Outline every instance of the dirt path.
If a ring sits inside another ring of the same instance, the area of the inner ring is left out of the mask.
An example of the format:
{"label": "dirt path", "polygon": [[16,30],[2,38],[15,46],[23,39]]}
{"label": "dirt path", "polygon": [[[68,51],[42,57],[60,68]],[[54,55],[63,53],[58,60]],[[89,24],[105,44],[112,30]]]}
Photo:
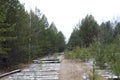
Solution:
{"label": "dirt path", "polygon": [[83,76],[86,72],[90,70],[90,68],[81,62],[75,61],[76,60],[71,60],[63,59],[61,65],[60,75],[60,79],[58,80],[83,80]]}

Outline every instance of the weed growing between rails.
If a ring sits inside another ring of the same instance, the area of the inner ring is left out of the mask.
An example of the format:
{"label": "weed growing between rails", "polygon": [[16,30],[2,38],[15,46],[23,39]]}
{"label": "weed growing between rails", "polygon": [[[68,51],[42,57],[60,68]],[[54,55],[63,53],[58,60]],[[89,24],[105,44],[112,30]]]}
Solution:
{"label": "weed growing between rails", "polygon": [[43,65],[42,67],[43,63],[41,60],[39,63],[40,70],[42,70]]}
{"label": "weed growing between rails", "polygon": [[97,73],[97,71],[95,67],[95,60],[93,60],[93,65],[91,66],[93,66],[91,70],[89,71],[88,76],[88,80],[107,80],[101,76]]}
{"label": "weed growing between rails", "polygon": [[58,55],[58,53],[54,53],[53,57],[54,55],[54,59],[57,59]]}
{"label": "weed growing between rails", "polygon": [[34,80],[37,80],[36,76],[36,72],[34,72]]}

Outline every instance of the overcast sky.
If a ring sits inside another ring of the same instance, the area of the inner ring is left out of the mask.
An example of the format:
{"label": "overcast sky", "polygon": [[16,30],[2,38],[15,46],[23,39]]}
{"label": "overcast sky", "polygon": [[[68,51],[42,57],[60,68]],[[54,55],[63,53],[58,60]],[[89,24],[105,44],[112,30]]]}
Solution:
{"label": "overcast sky", "polygon": [[20,0],[21,3],[25,3],[25,7],[28,11],[31,7],[34,10],[35,7],[39,8],[41,11],[41,12],[45,14],[48,19],[49,23],[51,23],[53,21],[56,25],[57,29],[60,31],[62,31],[66,38],[67,39],[69,38],[72,31],[76,24],[88,14],[92,14],[99,24],[103,21],[112,20],[118,20],[116,19],[120,18],[120,0]]}

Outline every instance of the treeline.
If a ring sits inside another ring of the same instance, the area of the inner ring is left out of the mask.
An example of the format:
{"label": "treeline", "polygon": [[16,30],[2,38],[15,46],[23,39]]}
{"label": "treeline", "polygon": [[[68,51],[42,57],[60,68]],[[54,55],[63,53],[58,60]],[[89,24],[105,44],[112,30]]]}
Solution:
{"label": "treeline", "polygon": [[67,47],[70,52],[67,52],[65,55],[66,58],[70,58],[74,59],[75,58],[80,59],[84,61],[91,59],[95,59],[95,64],[99,66],[101,68],[105,68],[107,63],[109,66],[114,73],[118,76],[120,76],[120,22],[115,23],[109,22],[111,21],[103,22],[99,25],[92,15],[87,15],[82,21],[78,23],[76,27],[74,29],[72,33],[68,42]]}
{"label": "treeline", "polygon": [[54,23],[49,24],[45,15],[41,13],[39,9],[36,8],[35,11],[30,10],[30,12],[25,11],[24,5],[23,5],[17,0],[0,0],[0,67],[1,69],[10,67],[16,65],[20,63],[24,63],[29,62],[34,59],[45,55],[50,54],[57,52],[61,52],[64,51],[65,47],[65,38],[61,31],[59,32],[56,27]]}
{"label": "treeline", "polygon": [[68,47],[72,49],[73,48],[76,46],[84,47],[88,47],[93,43],[97,41],[98,41],[102,44],[106,43],[104,44],[110,43],[117,37],[119,36],[120,32],[120,25],[119,21],[118,23],[113,23],[109,21],[105,22],[103,22],[99,25],[92,15],[87,15],[82,21],[78,23],[76,27],[74,29],[71,35],[68,43]]}

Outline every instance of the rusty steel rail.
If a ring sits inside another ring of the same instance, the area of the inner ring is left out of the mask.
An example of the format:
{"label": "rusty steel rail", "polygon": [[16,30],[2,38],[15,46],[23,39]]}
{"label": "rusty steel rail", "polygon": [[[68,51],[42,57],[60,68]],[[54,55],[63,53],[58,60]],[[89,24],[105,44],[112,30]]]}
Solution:
{"label": "rusty steel rail", "polygon": [[48,59],[46,60],[33,60],[33,62],[37,64],[41,62],[44,63],[58,63],[62,62],[58,59]]}
{"label": "rusty steel rail", "polygon": [[13,70],[13,71],[5,73],[0,75],[0,78],[10,75],[16,73],[21,72],[21,69],[16,69],[18,70]]}

